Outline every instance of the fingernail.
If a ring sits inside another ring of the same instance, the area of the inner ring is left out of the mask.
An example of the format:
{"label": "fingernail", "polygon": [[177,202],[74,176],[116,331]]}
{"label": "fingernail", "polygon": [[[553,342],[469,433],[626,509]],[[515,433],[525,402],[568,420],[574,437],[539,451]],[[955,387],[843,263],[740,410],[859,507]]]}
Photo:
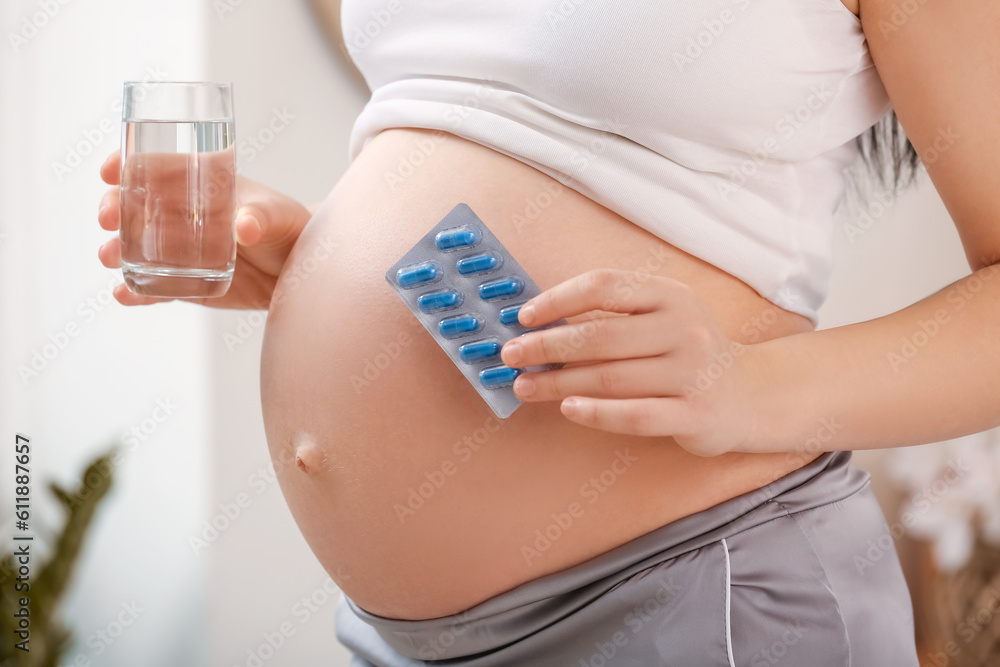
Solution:
{"label": "fingernail", "polygon": [[533,380],[523,376],[516,379],[514,386],[515,394],[523,398],[531,397],[535,392],[536,386]]}
{"label": "fingernail", "polygon": [[249,222],[244,225],[250,233],[251,238],[255,237],[259,240],[262,233],[261,225],[259,221],[254,215],[246,214],[244,218],[252,222]]}
{"label": "fingernail", "polygon": [[576,398],[569,397],[563,400],[561,404],[561,412],[567,417],[575,415],[580,407],[579,402]]}
{"label": "fingernail", "polygon": [[522,358],[522,349],[520,343],[516,342],[508,342],[503,348],[501,356],[504,362],[508,365],[513,367],[518,365]]}
{"label": "fingernail", "polygon": [[534,318],[534,306],[530,303],[521,307],[518,313],[518,318],[521,324],[530,326]]}

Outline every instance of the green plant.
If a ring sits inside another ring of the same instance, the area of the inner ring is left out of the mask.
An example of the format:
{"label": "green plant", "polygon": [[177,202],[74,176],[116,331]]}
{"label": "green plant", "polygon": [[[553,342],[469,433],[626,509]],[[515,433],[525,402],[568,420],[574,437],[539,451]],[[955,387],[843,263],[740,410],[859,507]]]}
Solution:
{"label": "green plant", "polygon": [[[110,489],[113,481],[113,457],[116,450],[112,449],[92,461],[87,467],[77,488],[73,492],[51,482],[48,487],[65,509],[65,521],[51,550],[49,559],[39,566],[38,539],[31,541],[30,591],[16,592],[14,588],[17,569],[14,564],[14,552],[5,553],[0,562],[0,667],[58,667],[61,657],[70,644],[72,635],[59,618],[59,605],[67,589],[88,531],[97,508]],[[27,597],[30,616],[30,634],[29,651],[17,650],[17,618],[13,615],[20,606],[17,599],[21,597]]]}

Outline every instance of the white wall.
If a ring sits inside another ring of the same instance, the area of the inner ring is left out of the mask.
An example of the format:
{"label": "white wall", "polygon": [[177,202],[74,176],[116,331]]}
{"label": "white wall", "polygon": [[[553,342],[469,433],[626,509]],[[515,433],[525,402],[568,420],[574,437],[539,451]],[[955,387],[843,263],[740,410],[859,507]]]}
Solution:
{"label": "white wall", "polygon": [[875,318],[903,308],[927,296],[970,272],[956,229],[926,173],[922,172],[916,185],[895,196],[877,185],[867,201],[853,200],[839,211],[834,231],[835,265],[828,299],[820,311],[819,328],[827,328]]}
{"label": "white wall", "polygon": [[[13,439],[16,431],[32,437],[32,527],[40,557],[46,538],[63,520],[44,487],[49,479],[75,485],[86,461],[134,426],[146,431],[115,470],[118,479],[90,537],[65,608],[66,620],[79,640],[66,657],[69,663],[81,655],[94,665],[164,667],[199,663],[203,640],[205,568],[191,553],[185,538],[196,529],[205,508],[211,408],[205,313],[187,304],[172,304],[150,309],[125,309],[112,300],[109,287],[121,281],[119,272],[103,268],[97,259],[97,246],[112,236],[96,223],[97,202],[106,189],[97,172],[107,153],[119,147],[121,86],[124,79],[144,79],[148,67],[176,80],[205,76],[204,15],[197,0],[155,1],[46,2],[7,0],[0,5],[0,230],[6,235],[0,241],[0,464],[2,474],[2,548],[11,544]],[[134,603],[142,610],[123,633],[116,624],[122,604]],[[30,366],[34,350],[51,358],[37,357],[38,376],[20,377],[18,366]],[[98,629],[117,636],[110,645],[96,639]],[[178,407],[155,413],[158,398]],[[26,34],[26,43],[11,43],[10,34]],[[68,162],[68,172],[57,173],[54,164]],[[177,48],[179,35],[190,42],[186,48]]]}
{"label": "white wall", "polygon": [[[109,285],[120,283],[120,273],[102,268],[96,258],[97,245],[113,236],[99,228],[94,217],[104,188],[96,171],[108,152],[118,147],[121,81],[144,78],[147,65],[168,79],[234,81],[238,139],[245,139],[267,127],[275,109],[295,117],[258,155],[240,152],[241,172],[309,203],[323,199],[347,165],[347,131],[365,99],[337,69],[305,3],[233,2],[234,11],[219,14],[210,3],[102,0],[89,3],[66,2],[15,52],[5,37],[40,9],[28,0],[0,5],[0,157],[0,417],[5,438],[21,431],[33,438],[38,527],[56,525],[61,516],[52,503],[41,502],[45,479],[73,483],[87,460],[132,426],[148,426],[158,398],[179,406],[117,467],[118,483],[98,518],[66,607],[66,620],[80,640],[67,657],[85,656],[95,665],[243,665],[263,634],[292,619],[297,634],[267,663],[271,665],[346,664],[346,655],[332,635],[333,597],[327,598],[305,625],[295,603],[304,596],[323,601],[325,575],[300,536],[274,481],[258,487],[250,476],[268,463],[258,392],[261,326],[255,326],[244,344],[231,349],[222,338],[251,313],[211,312],[184,303],[127,309],[110,300]],[[195,554],[188,539],[240,492],[251,493],[254,503],[207,548]],[[37,376],[22,382],[16,370],[70,323],[80,329]],[[116,620],[121,604],[135,601],[143,610],[134,624],[99,655],[87,638]],[[86,155],[59,179],[51,166],[81,141]],[[13,529],[6,511],[1,514],[5,546]],[[96,299],[101,312],[92,317],[87,310],[86,299]],[[13,496],[4,474],[4,506]],[[93,134],[103,121],[114,130]]]}
{"label": "white wall", "polygon": [[[276,481],[261,483],[256,471],[267,468],[269,457],[263,428],[259,390],[259,364],[264,312],[213,312],[209,345],[213,368],[213,393],[218,399],[213,430],[213,509],[245,492],[253,502],[211,548],[209,594],[211,609],[209,665],[244,666],[264,641],[263,634],[276,632],[284,621],[291,622],[295,633],[264,664],[270,667],[347,664],[347,653],[333,637],[334,598],[321,587],[327,578],[296,527]],[[271,139],[265,130],[276,109],[294,116],[261,152],[237,151],[240,173],[286,193],[308,205],[325,198],[347,166],[347,135],[367,96],[354,89],[331,56],[319,28],[304,1],[282,3],[246,0],[235,11],[212,15],[209,27],[209,76],[234,82],[237,141],[255,137]],[[300,599],[315,596],[313,612]]]}
{"label": "white wall", "polygon": [[[838,213],[834,234],[835,265],[831,281],[829,298],[819,312],[819,328],[828,328],[876,318],[898,310],[926,297],[971,272],[956,229],[926,173],[921,173],[917,184],[894,196],[881,186],[872,186],[866,200],[852,196]],[[873,485],[885,505],[889,505],[891,492],[881,475],[885,450],[855,452],[854,462],[873,473]]]}

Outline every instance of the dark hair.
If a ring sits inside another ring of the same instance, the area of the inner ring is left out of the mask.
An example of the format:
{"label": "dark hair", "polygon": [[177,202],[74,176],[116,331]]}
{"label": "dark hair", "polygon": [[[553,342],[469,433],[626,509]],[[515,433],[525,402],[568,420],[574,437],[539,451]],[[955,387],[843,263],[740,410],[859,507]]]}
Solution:
{"label": "dark hair", "polygon": [[906,136],[895,112],[891,111],[856,140],[862,161],[869,171],[882,186],[898,191],[913,184],[920,171],[921,162],[918,153]]}

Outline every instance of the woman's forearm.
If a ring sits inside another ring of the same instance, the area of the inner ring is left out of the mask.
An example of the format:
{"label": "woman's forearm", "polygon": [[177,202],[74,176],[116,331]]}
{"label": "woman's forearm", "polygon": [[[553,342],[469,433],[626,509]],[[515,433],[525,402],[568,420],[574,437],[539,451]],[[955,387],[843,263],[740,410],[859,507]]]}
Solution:
{"label": "woman's forearm", "polygon": [[747,357],[761,383],[753,398],[758,418],[744,450],[758,452],[866,449],[925,444],[983,431],[1000,425],[1000,264],[991,264],[896,313],[860,323],[780,338],[749,346]]}

